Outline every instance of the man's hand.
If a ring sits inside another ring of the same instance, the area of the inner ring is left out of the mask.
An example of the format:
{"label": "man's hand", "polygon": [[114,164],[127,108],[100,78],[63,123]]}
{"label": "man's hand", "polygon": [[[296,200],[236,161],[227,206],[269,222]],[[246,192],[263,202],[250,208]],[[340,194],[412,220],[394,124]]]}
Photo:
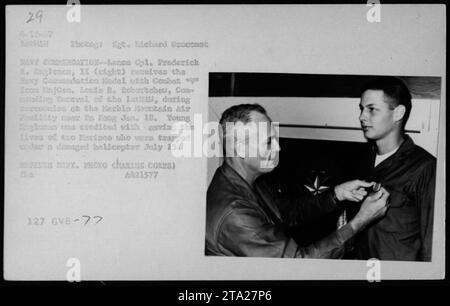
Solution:
{"label": "man's hand", "polygon": [[349,222],[352,227],[354,231],[359,231],[374,220],[383,216],[386,212],[389,206],[388,203],[389,192],[382,187],[379,191],[372,194],[367,197],[364,201],[359,211],[355,217]]}
{"label": "man's hand", "polygon": [[354,180],[335,186],[334,189],[335,195],[338,201],[343,201],[345,200],[357,202],[361,201],[367,194],[366,188],[373,186],[376,182],[367,182],[359,180]]}

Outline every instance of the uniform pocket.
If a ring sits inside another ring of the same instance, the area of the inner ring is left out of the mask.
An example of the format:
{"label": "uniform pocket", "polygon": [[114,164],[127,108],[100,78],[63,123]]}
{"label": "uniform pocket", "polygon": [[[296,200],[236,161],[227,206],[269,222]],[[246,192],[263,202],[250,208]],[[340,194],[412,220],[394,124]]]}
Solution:
{"label": "uniform pocket", "polygon": [[402,232],[404,233],[418,230],[418,225],[417,210],[413,203],[408,196],[404,193],[397,190],[387,190],[390,192],[389,203],[389,208],[385,216],[377,223],[377,227],[384,231],[393,232]]}
{"label": "uniform pocket", "polygon": [[386,188],[390,194],[389,199],[388,198],[390,208],[400,208],[405,206],[408,204],[409,200],[407,196],[404,192],[403,190],[400,190],[392,188],[386,187]]}

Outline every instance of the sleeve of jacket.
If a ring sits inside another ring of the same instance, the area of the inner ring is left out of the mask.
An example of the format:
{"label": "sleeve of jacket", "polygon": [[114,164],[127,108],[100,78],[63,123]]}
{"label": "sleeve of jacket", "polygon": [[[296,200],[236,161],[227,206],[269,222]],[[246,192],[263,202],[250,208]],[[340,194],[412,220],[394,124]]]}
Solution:
{"label": "sleeve of jacket", "polygon": [[434,205],[435,196],[436,166],[436,162],[434,159],[433,162],[427,163],[419,178],[418,177],[416,192],[417,204],[420,215],[420,232],[422,244],[419,261],[431,261],[433,225]]}
{"label": "sleeve of jacket", "polygon": [[338,209],[338,206],[334,199],[334,193],[332,188],[318,195],[307,194],[296,198],[281,198],[278,205],[283,219],[286,224],[290,226],[294,226],[299,224],[303,224],[307,221]]}
{"label": "sleeve of jacket", "polygon": [[282,227],[267,222],[262,213],[255,209],[247,208],[232,209],[223,219],[218,232],[218,243],[220,248],[223,248],[237,256],[262,257],[321,258],[339,258],[343,256],[345,251],[345,242],[351,238],[354,234],[353,230],[348,224],[341,229],[316,243],[306,247],[299,247],[295,241],[284,234]]}

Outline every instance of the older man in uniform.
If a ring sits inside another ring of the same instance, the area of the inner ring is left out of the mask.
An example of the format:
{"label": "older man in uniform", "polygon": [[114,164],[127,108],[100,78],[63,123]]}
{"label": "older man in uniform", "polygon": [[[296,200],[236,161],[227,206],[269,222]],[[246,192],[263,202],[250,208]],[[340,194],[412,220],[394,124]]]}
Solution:
{"label": "older man in uniform", "polygon": [[[340,258],[344,255],[346,242],[369,223],[380,217],[386,212],[389,193],[383,188],[368,195],[366,189],[371,187],[373,183],[356,180],[341,184],[317,196],[313,195],[278,205],[270,193],[256,179],[263,174],[271,171],[278,165],[278,154],[280,150],[275,129],[264,108],[257,104],[241,104],[228,109],[223,113],[220,123],[222,128],[225,157],[222,166],[217,169],[207,192],[206,248],[205,255],[231,256],[323,258]],[[348,223],[327,237],[303,248],[287,235],[285,229],[306,219],[338,209],[339,202],[346,200],[357,202],[362,200],[365,199],[357,215]]]}

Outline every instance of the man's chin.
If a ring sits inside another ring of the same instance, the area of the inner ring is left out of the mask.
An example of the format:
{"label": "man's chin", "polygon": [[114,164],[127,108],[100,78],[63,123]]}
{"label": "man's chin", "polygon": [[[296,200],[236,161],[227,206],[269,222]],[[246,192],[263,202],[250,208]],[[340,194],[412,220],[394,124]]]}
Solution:
{"label": "man's chin", "polygon": [[269,161],[267,161],[261,162],[260,167],[263,172],[271,172],[278,164],[279,163],[271,160]]}
{"label": "man's chin", "polygon": [[373,135],[369,132],[365,132],[364,130],[363,135],[367,140],[373,140]]}

